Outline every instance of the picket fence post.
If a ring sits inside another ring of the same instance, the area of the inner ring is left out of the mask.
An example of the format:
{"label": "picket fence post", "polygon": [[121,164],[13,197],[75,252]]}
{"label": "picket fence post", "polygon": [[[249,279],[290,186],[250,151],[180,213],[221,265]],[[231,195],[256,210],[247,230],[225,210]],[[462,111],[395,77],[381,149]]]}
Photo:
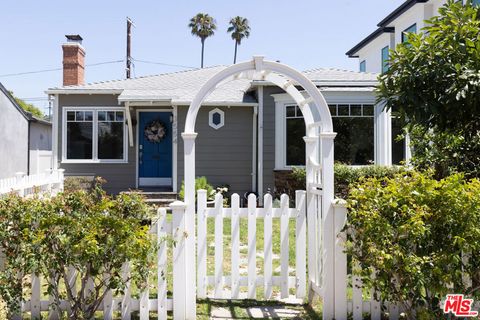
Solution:
{"label": "picket fence post", "polygon": [[341,200],[334,202],[334,229],[335,239],[334,260],[335,266],[334,270],[335,274],[334,285],[335,291],[334,296],[335,302],[335,306],[334,310],[335,314],[335,319],[347,319],[347,254],[344,252],[345,248],[346,235],[342,231],[345,225],[347,217],[347,210],[345,201]]}
{"label": "picket fence post", "polygon": [[15,172],[16,180],[16,189],[18,189],[18,194],[23,197],[25,195],[24,182],[24,178],[26,175],[25,173],[21,172],[17,172],[16,174]]}

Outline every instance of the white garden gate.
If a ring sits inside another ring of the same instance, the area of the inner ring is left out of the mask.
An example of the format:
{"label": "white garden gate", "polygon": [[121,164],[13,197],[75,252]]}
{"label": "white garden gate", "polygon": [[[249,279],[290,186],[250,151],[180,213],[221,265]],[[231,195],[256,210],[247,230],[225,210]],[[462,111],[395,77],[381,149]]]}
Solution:
{"label": "white garden gate", "polygon": [[[308,285],[311,299],[316,294],[321,295],[323,300],[323,319],[335,319],[335,246],[334,219],[333,152],[334,148],[333,141],[336,135],[333,131],[332,121],[328,106],[323,96],[316,86],[303,74],[281,63],[265,60],[260,56],[256,56],[250,61],[233,65],[212,77],[197,93],[189,108],[182,137],[184,141],[185,216],[184,221],[187,236],[184,241],[185,251],[185,299],[181,305],[185,307],[184,319],[196,319],[196,292],[190,288],[198,288],[198,296],[205,296],[205,283],[212,283],[216,288],[215,295],[223,295],[223,284],[230,283],[232,295],[236,295],[238,285],[248,285],[248,297],[254,297],[255,286],[264,284],[268,291],[269,286],[277,281],[269,273],[268,267],[264,278],[257,277],[253,258],[249,258],[249,268],[248,277],[244,279],[233,273],[229,278],[223,276],[220,264],[222,255],[215,256],[215,274],[213,278],[206,277],[204,252],[205,248],[203,217],[210,215],[215,217],[216,229],[222,230],[222,226],[225,209],[199,210],[198,260],[198,278],[195,271],[197,264],[195,252],[197,240],[195,229],[196,214],[195,197],[195,140],[197,136],[195,125],[198,112],[205,98],[223,83],[237,79],[259,80],[274,84],[286,91],[295,101],[301,110],[305,121],[306,129],[306,195],[305,203],[308,233],[307,241],[308,255]],[[269,212],[271,216],[275,216],[275,211],[256,208],[250,202],[247,210],[248,220],[249,246],[255,242],[255,221],[263,213]],[[284,264],[283,277],[279,279],[283,294],[288,293],[289,281]],[[241,210],[236,210],[236,201],[230,211],[242,214]],[[280,214],[285,226],[288,214]],[[299,92],[298,87],[302,87],[307,96]],[[216,245],[223,245],[218,235]],[[303,282],[299,279],[295,285]]]}

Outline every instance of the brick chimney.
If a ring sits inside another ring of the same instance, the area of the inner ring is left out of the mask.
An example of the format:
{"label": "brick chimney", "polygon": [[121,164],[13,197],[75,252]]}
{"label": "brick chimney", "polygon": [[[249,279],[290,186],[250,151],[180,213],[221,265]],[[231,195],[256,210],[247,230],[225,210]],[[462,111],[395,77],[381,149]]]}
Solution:
{"label": "brick chimney", "polygon": [[82,45],[82,37],[79,35],[66,35],[67,41],[66,43],[62,45],[63,53],[63,86],[80,85],[84,84],[85,51]]}

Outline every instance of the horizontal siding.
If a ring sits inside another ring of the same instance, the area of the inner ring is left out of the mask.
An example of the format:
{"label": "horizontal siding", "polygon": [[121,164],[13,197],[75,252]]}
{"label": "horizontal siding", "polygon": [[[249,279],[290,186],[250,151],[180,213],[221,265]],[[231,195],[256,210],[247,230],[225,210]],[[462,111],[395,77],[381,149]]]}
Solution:
{"label": "horizontal siding", "polygon": [[[220,107],[225,113],[225,125],[221,128],[217,130],[210,127],[208,123],[208,112],[215,108],[203,106],[199,111],[195,129],[198,134],[196,141],[196,176],[206,176],[209,183],[215,186],[227,184],[230,186],[230,191],[242,194],[252,189],[252,167],[253,127],[252,122],[253,112],[253,108],[249,107]],[[183,141],[180,137],[178,140],[178,181],[179,189],[183,181],[184,173]],[[187,107],[179,107],[178,114],[178,130],[179,134],[183,131],[186,117]]]}
{"label": "horizontal siding", "polygon": [[[94,176],[104,178],[107,182],[104,187],[107,192],[112,193],[116,193],[135,188],[136,182],[136,143],[134,147],[128,147],[128,163],[117,164],[119,163],[109,164],[105,163],[99,164],[83,164],[61,163],[60,167],[64,169],[66,176]],[[59,98],[59,145],[58,159],[62,159],[62,131],[63,107],[86,106],[119,107],[117,97],[117,95],[61,95]],[[135,112],[131,111],[132,117],[135,118]]]}

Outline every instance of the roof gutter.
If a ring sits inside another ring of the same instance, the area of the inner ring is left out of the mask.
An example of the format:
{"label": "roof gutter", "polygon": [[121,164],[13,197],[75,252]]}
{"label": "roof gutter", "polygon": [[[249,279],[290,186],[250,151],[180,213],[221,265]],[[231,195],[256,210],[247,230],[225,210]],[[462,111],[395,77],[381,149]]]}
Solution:
{"label": "roof gutter", "polygon": [[123,89],[80,89],[52,88],[54,89],[49,89],[44,92],[47,94],[98,94],[121,94],[123,91]]}
{"label": "roof gutter", "polygon": [[377,27],[387,27],[389,23],[390,23],[397,18],[416,4],[419,3],[425,3],[429,1],[430,0],[408,0],[401,5],[391,13],[388,16],[378,23]]}
{"label": "roof gutter", "polygon": [[395,32],[395,28],[393,27],[380,27],[372,33],[365,38],[351,49],[350,50],[346,52],[346,55],[351,58],[358,58],[359,56],[357,55],[358,51],[359,51],[374,40],[381,35],[385,33],[391,33]]}

